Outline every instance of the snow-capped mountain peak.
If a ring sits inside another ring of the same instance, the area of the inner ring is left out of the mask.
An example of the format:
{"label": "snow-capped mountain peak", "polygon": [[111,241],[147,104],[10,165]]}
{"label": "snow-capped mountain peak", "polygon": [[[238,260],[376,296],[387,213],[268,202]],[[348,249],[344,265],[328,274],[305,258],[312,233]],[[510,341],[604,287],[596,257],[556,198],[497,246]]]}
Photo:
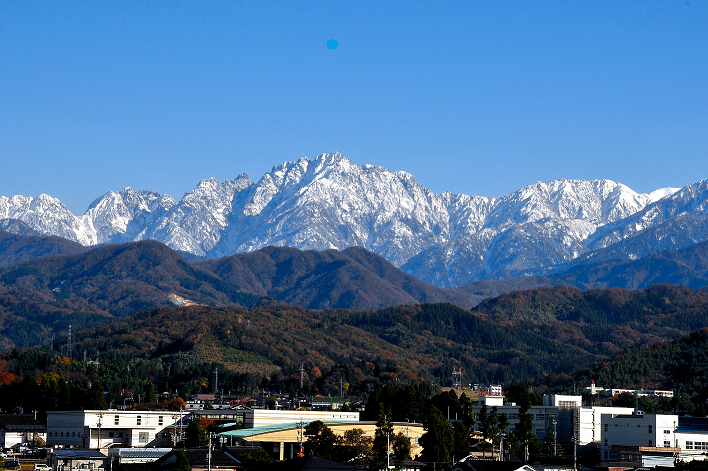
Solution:
{"label": "snow-capped mountain peak", "polygon": [[203,179],[177,202],[168,195],[128,187],[118,192],[110,191],[94,201],[82,216],[74,216],[60,201],[47,195],[0,197],[0,219],[18,219],[40,233],[59,235],[87,245],[153,238],[181,251],[214,257],[278,244],[308,249],[364,247],[379,254],[418,277],[448,287],[477,279],[543,273],[559,263],[566,263],[595,248],[618,242],[653,224],[680,214],[705,214],[708,207],[708,179],[682,189],[664,188],[643,195],[620,183],[607,180],[562,179],[531,184],[498,198],[447,193],[437,194],[422,186],[412,174],[368,164],[358,165],[336,151],[309,158],[305,157],[275,166],[255,183],[246,173],[222,182],[214,178]]}

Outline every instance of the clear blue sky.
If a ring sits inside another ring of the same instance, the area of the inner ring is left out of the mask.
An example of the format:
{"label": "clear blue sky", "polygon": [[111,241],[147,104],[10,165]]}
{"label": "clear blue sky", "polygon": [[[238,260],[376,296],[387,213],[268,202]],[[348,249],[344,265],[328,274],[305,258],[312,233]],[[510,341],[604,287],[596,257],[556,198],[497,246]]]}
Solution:
{"label": "clear blue sky", "polygon": [[[74,213],[82,214],[92,200],[107,191],[131,186],[181,197],[203,178],[230,179],[245,171],[255,180],[277,163],[337,150],[359,164],[368,163],[410,172],[431,189],[497,197],[536,181],[560,178],[607,178],[625,183],[638,191],[687,184],[708,177],[708,0],[544,2],[531,1],[399,2],[32,2],[0,1],[0,195],[48,193],[61,199]],[[329,39],[338,41],[337,50],[326,47]]]}

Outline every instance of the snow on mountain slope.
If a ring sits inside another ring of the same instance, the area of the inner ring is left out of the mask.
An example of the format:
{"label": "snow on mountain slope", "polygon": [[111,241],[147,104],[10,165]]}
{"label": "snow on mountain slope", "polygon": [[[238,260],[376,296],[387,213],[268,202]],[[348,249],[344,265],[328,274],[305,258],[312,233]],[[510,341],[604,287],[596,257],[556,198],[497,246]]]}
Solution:
{"label": "snow on mountain slope", "polygon": [[97,241],[96,233],[92,225],[87,225],[83,219],[74,215],[61,201],[46,194],[42,194],[35,198],[27,196],[17,195],[8,198],[4,196],[0,197],[0,219],[10,218],[20,220],[41,234],[58,236],[69,239],[84,245],[95,245]]}
{"label": "snow on mountain slope", "polygon": [[338,153],[329,153],[312,160],[305,158],[277,166],[245,193],[241,211],[233,211],[229,227],[211,255],[217,256],[252,250],[268,245],[290,246],[313,249],[343,249],[350,246],[360,246],[372,250],[398,265],[414,254],[433,244],[444,240],[449,236],[448,217],[445,207],[440,198],[419,184],[415,178],[406,172],[392,172],[380,167],[369,165],[358,166]]}
{"label": "snow on mountain slope", "polygon": [[704,211],[708,198],[705,181],[680,190],[664,189],[640,195],[624,185],[607,180],[559,180],[532,184],[497,199],[448,193],[436,194],[421,185],[411,174],[370,165],[356,165],[341,154],[334,152],[278,165],[255,183],[245,174],[224,182],[208,178],[177,201],[166,195],[127,188],[120,192],[109,192],[93,202],[83,216],[74,216],[60,201],[44,194],[36,198],[22,196],[0,197],[0,219],[16,218],[40,233],[57,235],[88,245],[153,238],[181,251],[214,257],[253,250],[270,245],[291,246],[303,249],[344,249],[353,245],[367,248],[422,279],[443,286],[453,286],[484,278],[498,278],[546,273],[556,265],[572,260],[595,248],[614,243],[653,223],[689,211]]}
{"label": "snow on mountain slope", "polygon": [[[689,185],[654,202],[632,215],[608,225],[599,230],[588,239],[588,246],[594,249],[603,248],[625,239],[637,233],[650,227],[681,215],[703,215],[708,214],[708,178]],[[661,191],[671,192],[665,189]]]}

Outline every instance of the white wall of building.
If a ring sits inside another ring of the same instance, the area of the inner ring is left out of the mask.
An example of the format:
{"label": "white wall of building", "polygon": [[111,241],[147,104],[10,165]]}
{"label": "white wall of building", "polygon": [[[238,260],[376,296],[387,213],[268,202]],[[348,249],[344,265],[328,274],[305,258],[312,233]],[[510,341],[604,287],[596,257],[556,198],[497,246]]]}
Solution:
{"label": "white wall of building", "polygon": [[360,413],[356,412],[322,411],[301,411],[256,409],[244,411],[244,428],[251,428],[260,426],[300,422],[300,421],[309,422],[318,420],[323,421],[359,421]]}
{"label": "white wall of building", "polygon": [[160,446],[169,446],[171,440],[167,429],[180,419],[180,415],[185,418],[188,414],[169,411],[129,411],[107,410],[88,410],[86,411],[48,411],[47,416],[47,445],[51,446],[88,448],[95,449],[99,448],[99,428],[100,430],[100,448],[104,449],[115,445],[133,447]]}
{"label": "white wall of building", "polygon": [[602,415],[622,414],[631,415],[634,408],[620,407],[610,407],[588,406],[584,406],[578,409],[579,418],[578,422],[578,444],[585,445],[595,442],[599,443],[601,440],[601,423]]}

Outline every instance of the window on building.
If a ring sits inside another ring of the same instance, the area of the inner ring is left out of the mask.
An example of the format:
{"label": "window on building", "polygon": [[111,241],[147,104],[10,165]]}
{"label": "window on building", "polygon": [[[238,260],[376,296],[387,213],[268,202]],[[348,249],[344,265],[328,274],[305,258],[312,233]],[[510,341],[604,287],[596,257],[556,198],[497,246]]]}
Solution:
{"label": "window on building", "polygon": [[607,432],[608,430],[608,424],[604,424],[604,431]]}
{"label": "window on building", "polygon": [[61,434],[62,439],[64,435],[63,434],[63,430],[61,433]]}
{"label": "window on building", "polygon": [[670,441],[665,440],[664,443],[664,447],[670,447],[671,445],[670,446]]}
{"label": "window on building", "polygon": [[648,428],[648,433],[650,433],[651,435],[652,431],[652,425],[649,425]]}
{"label": "window on building", "polygon": [[163,425],[163,416],[158,416],[158,425]]}
{"label": "window on building", "polygon": [[147,443],[148,441],[148,432],[139,432],[139,443]]}
{"label": "window on building", "polygon": [[664,430],[664,434],[669,434],[672,432],[669,430]]}
{"label": "window on building", "polygon": [[692,450],[693,448],[693,441],[686,441],[686,446],[685,446],[687,450]]}
{"label": "window on building", "polygon": [[120,416],[116,415],[114,417],[114,425],[119,425],[119,417]]}
{"label": "window on building", "polygon": [[649,447],[653,446],[653,444],[652,440],[648,440],[648,446],[651,446]]}
{"label": "window on building", "polygon": [[607,450],[605,450],[604,455],[605,459],[608,459],[609,458],[609,454]]}
{"label": "window on building", "polygon": [[109,432],[109,437],[112,438],[114,437],[114,432]]}
{"label": "window on building", "polygon": [[76,433],[74,432],[72,432],[72,437],[75,437],[76,435]]}
{"label": "window on building", "polygon": [[604,440],[604,445],[607,446],[608,446],[608,440],[606,437]]}
{"label": "window on building", "polygon": [[119,432],[118,435],[119,438],[123,438],[123,432]]}
{"label": "window on building", "polygon": [[138,415],[137,418],[137,425],[141,425],[142,419],[140,415]]}

